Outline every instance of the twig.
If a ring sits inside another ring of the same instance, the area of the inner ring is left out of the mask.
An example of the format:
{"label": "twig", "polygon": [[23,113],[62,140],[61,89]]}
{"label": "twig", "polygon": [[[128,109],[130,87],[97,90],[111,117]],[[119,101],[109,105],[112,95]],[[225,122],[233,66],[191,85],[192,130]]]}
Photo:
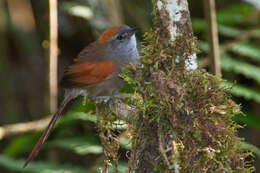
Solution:
{"label": "twig", "polygon": [[218,32],[216,20],[216,19],[215,0],[204,0],[205,17],[206,17],[208,25],[209,25],[208,30],[208,37],[210,44],[209,43],[210,47],[211,51],[210,50],[211,67],[211,71],[215,74],[221,76],[220,59],[219,47]]}
{"label": "twig", "polygon": [[174,157],[175,158],[174,161],[173,167],[175,171],[175,173],[179,173],[179,167],[177,161],[178,161],[176,156],[178,155],[178,151],[177,146],[175,141],[173,139],[172,144],[172,154]]}
{"label": "twig", "polygon": [[159,150],[164,159],[164,161],[169,168],[171,164],[170,163],[167,157],[166,153],[164,149],[163,144],[161,138],[162,138],[160,135],[159,140]]}
{"label": "twig", "polygon": [[44,129],[48,124],[51,118],[50,117],[43,119],[29,122],[13,124],[9,125],[7,125],[0,127],[0,140],[1,140],[6,137],[14,135],[21,134],[33,131],[39,131]]}
{"label": "twig", "polygon": [[58,54],[58,26],[57,7],[57,0],[49,0],[50,16],[50,29],[49,27],[50,33],[50,55],[49,59],[50,63],[49,70],[49,79],[50,99],[50,112],[53,113],[56,111],[57,107],[57,99],[58,91],[57,74],[57,70],[58,58],[57,60]]}
{"label": "twig", "polygon": [[[37,120],[28,122],[12,124],[10,125],[0,126],[0,140],[1,140],[6,137],[29,132],[34,131],[38,131],[42,130],[46,128],[51,118],[49,115],[48,117],[40,120]],[[138,110],[134,107],[132,107],[122,102],[116,102],[111,108],[114,113],[115,113],[121,118],[125,120],[128,120],[127,116],[132,116],[136,114]],[[97,118],[99,117],[98,115]]]}

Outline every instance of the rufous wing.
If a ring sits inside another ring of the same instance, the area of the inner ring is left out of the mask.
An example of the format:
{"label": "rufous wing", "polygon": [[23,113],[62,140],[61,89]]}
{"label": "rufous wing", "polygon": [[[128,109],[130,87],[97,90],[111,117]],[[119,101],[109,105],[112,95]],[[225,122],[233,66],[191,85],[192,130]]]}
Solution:
{"label": "rufous wing", "polygon": [[102,82],[110,78],[116,70],[115,65],[112,61],[93,62],[85,61],[80,62],[80,63],[72,65],[65,73],[61,82],[61,86],[69,88],[82,87]]}

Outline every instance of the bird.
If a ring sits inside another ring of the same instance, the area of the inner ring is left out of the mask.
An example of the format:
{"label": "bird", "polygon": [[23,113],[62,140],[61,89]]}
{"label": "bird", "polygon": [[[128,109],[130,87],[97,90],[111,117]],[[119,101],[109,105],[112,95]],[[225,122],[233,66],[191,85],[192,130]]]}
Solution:
{"label": "bird", "polygon": [[64,98],[59,107],[41,136],[29,155],[23,167],[26,167],[37,155],[41,147],[47,139],[52,129],[62,113],[63,110],[70,101],[80,96],[84,96],[93,101],[99,97],[110,97],[116,94],[118,90],[124,85],[124,81],[119,76],[122,65],[132,63],[137,64],[139,55],[137,47],[137,43],[135,35],[137,28],[132,28],[126,25],[116,25],[107,29],[99,36],[97,40],[85,47],[78,55],[72,64],[66,70],[60,83],[61,87],[65,88]]}

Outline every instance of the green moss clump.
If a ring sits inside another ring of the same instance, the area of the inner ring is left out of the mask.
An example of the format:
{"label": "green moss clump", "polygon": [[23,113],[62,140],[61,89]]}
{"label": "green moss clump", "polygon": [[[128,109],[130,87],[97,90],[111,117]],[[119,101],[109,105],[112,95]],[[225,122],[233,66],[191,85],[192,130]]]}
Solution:
{"label": "green moss clump", "polygon": [[240,113],[240,108],[237,104],[233,102],[227,88],[223,88],[221,84],[222,80],[215,76],[211,75],[200,69],[192,71],[185,70],[185,58],[197,51],[196,47],[189,47],[188,55],[180,61],[176,59],[186,51],[184,45],[190,45],[189,41],[184,41],[183,36],[178,37],[174,43],[166,46],[159,43],[160,37],[159,30],[153,30],[146,34],[145,39],[146,45],[142,48],[144,56],[141,59],[141,64],[135,69],[124,70],[124,76],[127,76],[127,81],[136,86],[136,100],[132,102],[140,111],[138,116],[132,118],[136,120],[132,128],[132,138],[133,146],[129,172],[185,172],[183,173],[202,172],[228,172],[245,173],[253,172],[254,169],[248,160],[248,156],[252,153],[241,148],[239,143],[243,140],[236,135],[237,130],[242,127],[232,121],[232,117],[236,114]]}

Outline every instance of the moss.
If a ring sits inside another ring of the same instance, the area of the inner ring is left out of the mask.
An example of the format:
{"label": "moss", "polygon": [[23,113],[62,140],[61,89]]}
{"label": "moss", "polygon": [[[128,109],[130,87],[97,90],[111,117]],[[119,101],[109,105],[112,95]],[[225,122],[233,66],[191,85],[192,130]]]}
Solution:
{"label": "moss", "polygon": [[[222,80],[215,76],[209,74],[203,70],[185,71],[185,61],[189,56],[197,51],[196,46],[189,46],[195,39],[186,41],[185,37],[180,35],[173,44],[163,45],[158,42],[161,37],[157,28],[145,34],[145,44],[142,49],[144,55],[141,59],[141,64],[135,69],[125,68],[123,76],[127,77],[127,81],[135,86],[137,99],[131,102],[140,110],[138,117],[133,117],[136,121],[132,128],[133,142],[132,157],[130,163],[130,171],[143,172],[170,172],[174,170],[181,172],[239,172],[244,173],[249,172],[253,172],[254,168],[246,162],[247,157],[252,154],[251,152],[241,149],[238,143],[243,140],[236,135],[237,129],[242,127],[232,121],[232,117],[236,114],[240,112],[239,106],[233,102],[227,88],[223,88],[221,84]],[[179,61],[176,60],[179,55],[187,55]]]}
{"label": "moss", "polygon": [[115,114],[113,114],[109,108],[109,107],[108,103],[97,104],[98,108],[97,122],[98,128],[98,132],[103,149],[104,155],[105,156],[104,161],[105,168],[104,172],[106,172],[110,166],[114,166],[114,169],[116,173],[118,172],[118,151],[120,146],[119,145],[119,141],[118,137],[120,132],[115,129],[116,126],[115,121],[118,119]]}
{"label": "moss", "polygon": [[[139,111],[138,115],[131,117],[132,145],[131,157],[129,163],[129,172],[139,172],[143,173],[162,172],[173,172],[196,173],[205,172],[220,173],[227,172],[246,173],[253,172],[254,168],[250,165],[251,161],[246,161],[252,153],[241,148],[239,143],[243,140],[237,136],[237,129],[242,127],[232,121],[232,117],[240,112],[240,107],[232,101],[227,88],[222,87],[222,80],[200,69],[188,72],[185,68],[190,56],[198,52],[196,41],[192,34],[189,24],[177,24],[179,28],[183,28],[184,32],[180,32],[174,42],[169,42],[170,34],[162,20],[156,5],[152,13],[155,15],[154,21],[154,28],[145,34],[142,49],[142,56],[140,60],[140,64],[134,68],[130,65],[123,69],[122,77],[134,88],[135,94],[135,99],[126,101],[137,107]],[[116,116],[105,116],[100,123],[100,135],[108,157],[110,157],[116,162],[117,158],[118,142],[111,140],[116,137],[111,124],[115,121]],[[166,21],[168,16],[164,14]],[[108,111],[107,115],[111,115]],[[154,3],[158,2],[153,0]]]}

